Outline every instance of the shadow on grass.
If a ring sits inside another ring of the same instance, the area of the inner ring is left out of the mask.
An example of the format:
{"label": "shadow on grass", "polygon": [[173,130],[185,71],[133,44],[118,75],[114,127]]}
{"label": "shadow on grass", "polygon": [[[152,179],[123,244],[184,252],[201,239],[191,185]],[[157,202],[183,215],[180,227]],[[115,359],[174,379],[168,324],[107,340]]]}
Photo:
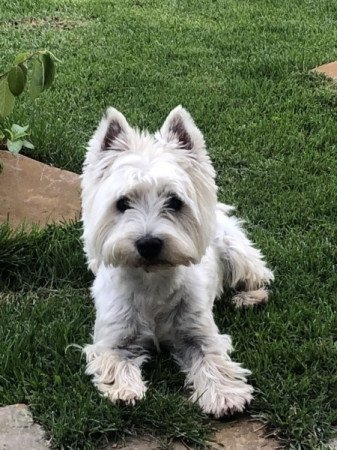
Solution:
{"label": "shadow on grass", "polygon": [[86,267],[82,244],[80,240],[81,230],[81,224],[72,222],[62,225],[50,225],[42,229],[35,227],[31,229],[22,227],[13,231],[7,223],[0,225],[0,289],[20,290],[25,289],[35,289],[39,287],[59,288],[66,285],[79,288],[88,287],[93,278]]}

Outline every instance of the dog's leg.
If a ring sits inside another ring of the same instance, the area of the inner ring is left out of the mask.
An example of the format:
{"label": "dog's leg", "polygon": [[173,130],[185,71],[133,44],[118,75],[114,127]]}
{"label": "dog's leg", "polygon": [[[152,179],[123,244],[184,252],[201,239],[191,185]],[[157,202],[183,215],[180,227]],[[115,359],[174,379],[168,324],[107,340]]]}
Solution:
{"label": "dog's leg", "polygon": [[244,407],[252,400],[253,388],[245,381],[250,372],[231,360],[228,354],[232,351],[231,338],[227,335],[220,335],[213,319],[211,311],[199,310],[189,311],[189,306],[185,302],[182,315],[177,316],[175,326],[176,332],[173,347],[173,354],[183,370],[186,374],[186,384],[191,386],[193,393],[190,400],[198,403],[204,412],[211,414],[218,418],[226,414],[243,411]]}
{"label": "dog's leg", "polygon": [[86,374],[91,375],[94,383],[102,394],[107,397],[113,402],[120,400],[133,404],[144,396],[147,389],[141,375],[141,364],[148,358],[141,344],[141,331],[137,322],[137,314],[128,303],[128,299],[119,297],[114,299],[111,290],[107,291],[96,292],[95,298],[97,310],[97,315],[95,324],[94,343],[85,347],[84,351],[87,361]]}
{"label": "dog's leg", "polygon": [[86,374],[93,376],[93,382],[100,392],[111,401],[114,403],[120,400],[130,404],[135,404],[136,400],[141,400],[144,396],[147,388],[142,378],[140,369],[142,362],[146,359],[146,355],[138,355],[128,350],[122,350],[105,346],[100,343],[88,345],[83,349],[86,355],[87,363]]}
{"label": "dog's leg", "polygon": [[218,204],[217,211],[217,229],[215,241],[215,246],[219,254],[221,263],[224,268],[224,282],[234,289],[241,292],[234,296],[233,301],[237,307],[246,306],[267,302],[268,298],[268,292],[265,287],[275,278],[272,271],[267,267],[260,250],[256,249],[253,244],[247,237],[241,227],[241,222],[235,217],[227,215],[226,205]]}

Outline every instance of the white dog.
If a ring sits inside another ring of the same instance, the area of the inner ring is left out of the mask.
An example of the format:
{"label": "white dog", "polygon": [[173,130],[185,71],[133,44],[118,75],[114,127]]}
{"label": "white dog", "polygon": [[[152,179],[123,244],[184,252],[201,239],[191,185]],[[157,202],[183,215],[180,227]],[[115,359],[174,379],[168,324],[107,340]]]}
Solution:
{"label": "white dog", "polygon": [[89,143],[82,179],[82,199],[85,249],[89,266],[96,275],[92,291],[95,300],[96,316],[93,344],[85,347],[87,362],[86,373],[93,376],[93,381],[99,390],[113,402],[120,400],[133,404],[144,396],[147,389],[146,382],[142,379],[141,365],[147,359],[150,346],[168,345],[177,361],[186,375],[186,382],[193,391],[191,400],[198,402],[202,410],[217,417],[243,409],[251,401],[253,388],[245,381],[250,372],[231,360],[229,354],[232,349],[230,336],[220,335],[212,314],[213,301],[221,295],[224,284],[242,291],[233,298],[238,307],[267,301],[267,292],[264,288],[273,278],[273,274],[266,266],[260,251],[255,248],[242,231],[239,220],[229,214],[231,208],[218,202],[214,170],[206,151],[203,137],[187,110],[178,105],[168,116],[159,132],[153,135],[131,127],[123,115],[114,108],[109,108]]}

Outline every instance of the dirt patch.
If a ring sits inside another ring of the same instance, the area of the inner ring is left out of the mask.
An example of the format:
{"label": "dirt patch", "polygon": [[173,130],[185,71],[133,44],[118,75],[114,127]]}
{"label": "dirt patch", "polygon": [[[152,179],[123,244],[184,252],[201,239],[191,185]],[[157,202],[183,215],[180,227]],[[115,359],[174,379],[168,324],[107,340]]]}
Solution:
{"label": "dirt patch", "polygon": [[69,19],[70,18],[50,17],[43,18],[25,17],[27,18],[14,19],[10,19],[0,22],[0,28],[34,28],[43,27],[60,29],[65,30],[70,30],[80,26],[84,25],[88,22],[85,21]]}

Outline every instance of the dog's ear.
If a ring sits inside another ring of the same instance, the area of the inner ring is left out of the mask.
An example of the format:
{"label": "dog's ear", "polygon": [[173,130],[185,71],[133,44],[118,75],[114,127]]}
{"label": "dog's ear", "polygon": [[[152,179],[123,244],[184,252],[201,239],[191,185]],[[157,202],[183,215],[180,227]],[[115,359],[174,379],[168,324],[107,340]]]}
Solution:
{"label": "dog's ear", "polygon": [[123,114],[113,107],[109,107],[107,110],[94,134],[89,147],[97,152],[103,152],[111,150],[116,150],[121,151],[127,149],[127,137],[131,128]]}
{"label": "dog's ear", "polygon": [[160,131],[160,134],[163,139],[168,142],[177,142],[180,147],[184,149],[196,151],[204,150],[205,144],[203,136],[201,132],[195,124],[189,112],[179,105],[170,112],[163,125]]}

